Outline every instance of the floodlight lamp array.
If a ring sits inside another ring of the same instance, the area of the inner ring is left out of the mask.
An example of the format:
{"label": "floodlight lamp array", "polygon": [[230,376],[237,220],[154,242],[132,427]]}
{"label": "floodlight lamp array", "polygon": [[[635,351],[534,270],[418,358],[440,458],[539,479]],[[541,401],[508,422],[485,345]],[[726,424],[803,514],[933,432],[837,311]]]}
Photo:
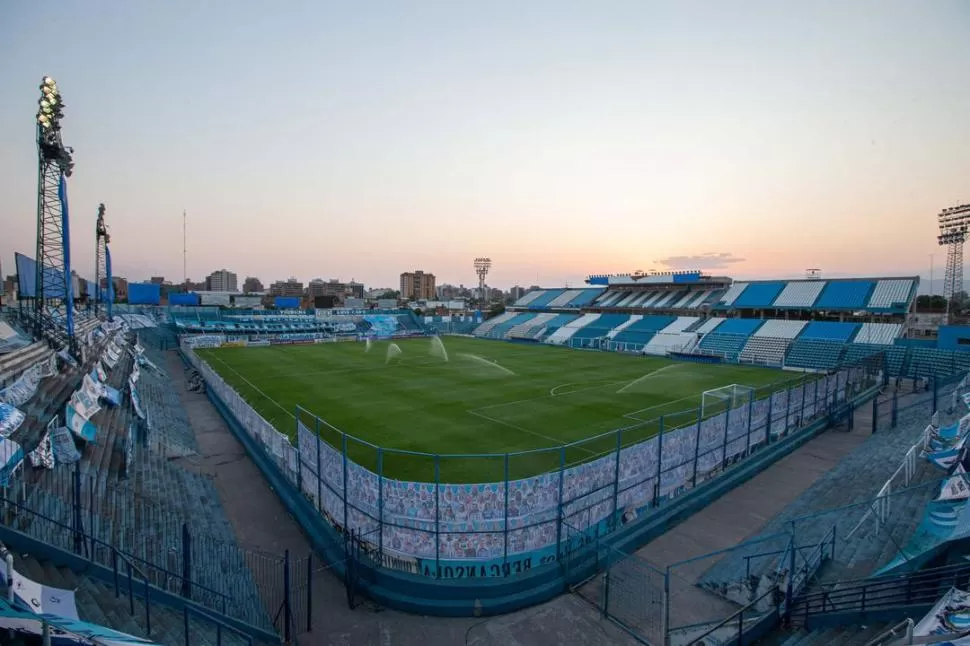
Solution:
{"label": "floodlight lamp array", "polygon": [[946,234],[953,231],[958,231],[966,232],[970,226],[970,204],[966,204],[944,209],[938,214],[938,221],[941,233]]}
{"label": "floodlight lamp array", "polygon": [[70,176],[73,169],[72,149],[64,146],[60,138],[61,120],[64,115],[64,103],[55,81],[51,76],[45,76],[39,86],[40,94],[36,119],[38,130],[38,144],[43,158],[47,161],[56,162],[65,175]]}

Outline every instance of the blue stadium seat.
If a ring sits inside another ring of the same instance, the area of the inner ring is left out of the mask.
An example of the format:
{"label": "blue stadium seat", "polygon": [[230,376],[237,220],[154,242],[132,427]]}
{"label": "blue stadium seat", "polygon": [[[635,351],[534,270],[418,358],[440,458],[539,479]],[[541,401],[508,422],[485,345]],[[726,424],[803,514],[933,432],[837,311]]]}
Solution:
{"label": "blue stadium seat", "polygon": [[848,309],[859,310],[864,309],[871,293],[875,287],[875,282],[866,280],[835,280],[827,283],[815,304],[815,309]]}
{"label": "blue stadium seat", "polygon": [[657,332],[666,327],[675,321],[678,318],[674,316],[644,316],[644,317],[625,328],[613,338],[613,341],[623,343],[631,343],[646,344]]}
{"label": "blue stadium seat", "polygon": [[587,305],[605,291],[601,289],[584,289],[580,295],[570,301],[567,305],[567,307],[582,307]]}
{"label": "blue stadium seat", "polygon": [[785,362],[786,366],[825,370],[833,369],[840,365],[846,345],[838,340],[832,340],[813,338],[799,338],[789,346]]}
{"label": "blue stadium seat", "polygon": [[625,322],[629,319],[630,315],[624,314],[604,314],[597,319],[575,333],[571,338],[579,340],[599,338],[607,335],[611,330]]}
{"label": "blue stadium seat", "polygon": [[770,307],[771,305],[784,288],[786,283],[782,281],[768,282],[750,283],[733,303],[733,307],[737,309],[742,308],[761,308]]}
{"label": "blue stadium seat", "polygon": [[805,339],[828,340],[848,343],[859,328],[859,324],[853,323],[817,321],[813,321],[806,326],[800,335],[798,339]]}
{"label": "blue stadium seat", "polygon": [[537,297],[525,305],[526,308],[531,309],[544,309],[550,302],[563,293],[564,289],[552,289],[550,290],[546,290]]}
{"label": "blue stadium seat", "polygon": [[706,353],[721,356],[729,360],[736,360],[750,337],[746,334],[737,334],[731,333],[725,334],[718,331],[704,336],[698,347]]}
{"label": "blue stadium seat", "polygon": [[759,319],[730,318],[723,321],[716,329],[716,333],[748,336],[752,334],[764,323]]}

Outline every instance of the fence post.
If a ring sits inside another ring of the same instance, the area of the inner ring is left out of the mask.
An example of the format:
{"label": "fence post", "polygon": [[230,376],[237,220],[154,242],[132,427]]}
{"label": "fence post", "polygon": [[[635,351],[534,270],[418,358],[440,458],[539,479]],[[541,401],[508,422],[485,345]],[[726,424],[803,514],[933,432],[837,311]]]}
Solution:
{"label": "fence post", "polygon": [[75,462],[73,484],[73,498],[74,512],[73,516],[74,526],[74,547],[76,553],[82,554],[82,528],[80,494],[81,483],[80,474],[80,462]]}
{"label": "fence post", "polygon": [[[560,449],[560,460],[557,509],[557,553],[561,561],[564,556],[561,549],[562,541],[563,507],[564,475],[566,456],[565,444]],[[505,522],[509,520],[506,517]]]}
{"label": "fence post", "polygon": [[286,642],[290,642],[291,638],[291,597],[290,574],[290,554],[287,548],[284,553],[283,573],[284,595],[284,638]]}
{"label": "fence post", "polygon": [[306,586],[307,591],[306,598],[306,628],[307,632],[312,632],[312,570],[312,549],[308,554],[306,564],[307,573]]}
{"label": "fence post", "polygon": [[619,475],[620,475],[620,455],[622,447],[622,427],[617,432],[616,457],[615,461],[614,478],[613,513],[612,520],[610,526],[610,531],[616,528],[617,524]]}
{"label": "fence post", "polygon": [[609,617],[609,610],[610,576],[612,566],[608,565],[604,574],[603,610],[603,615],[605,618]]}
{"label": "fence post", "polygon": [[938,410],[938,381],[934,376],[933,381],[933,394],[932,403],[933,403],[931,412],[934,412]]}
{"label": "fence post", "polygon": [[348,472],[347,439],[347,434],[341,433],[342,445],[343,468],[342,479],[343,524],[344,532],[348,531],[348,493],[347,489],[348,481]]}
{"label": "fence post", "polygon": [[806,382],[807,377],[803,377],[801,388],[801,408],[799,416],[799,426],[805,426],[805,405],[807,397],[807,390],[805,380]]}
{"label": "fence post", "polygon": [[891,428],[896,428],[898,421],[898,391],[894,389],[891,405]]}
{"label": "fence post", "polygon": [[[383,469],[383,448],[378,446],[377,453],[378,483],[379,484],[378,497],[378,511],[379,515],[378,524],[379,562],[383,561]],[[319,443],[318,445],[318,466],[319,464]]]}
{"label": "fence post", "polygon": [[440,464],[440,454],[436,453],[434,461],[435,502],[435,553],[436,577],[441,577],[440,556]]}
{"label": "fence post", "polygon": [[508,548],[508,529],[509,507],[509,490],[510,468],[510,457],[507,451],[504,455],[504,504],[503,527],[503,572],[505,564],[507,566]]}
{"label": "fence post", "polygon": [[773,410],[774,392],[770,392],[768,396],[768,408],[765,429],[765,444],[766,446],[770,444],[770,437],[772,422]]}
{"label": "fence post", "polygon": [[786,590],[786,616],[790,613],[793,599],[793,580],[795,573],[795,569],[796,563],[795,559],[796,553],[796,544],[794,523],[792,523],[792,527],[790,547],[789,566],[789,573]]}
{"label": "fence post", "polygon": [[[697,430],[695,440],[695,448],[693,469],[692,482],[692,488],[696,486],[696,479],[697,475],[700,441],[702,422],[702,410],[699,406],[697,416]],[[725,434],[727,432],[725,424]]]}
{"label": "fence post", "polygon": [[303,459],[302,452],[300,449],[300,413],[299,406],[297,406],[295,412],[295,423],[297,458],[297,488],[301,495],[305,495],[303,486],[302,485],[302,465]]}
{"label": "fence post", "polygon": [[671,567],[668,565],[665,570],[664,581],[664,611],[662,621],[662,627],[663,637],[662,642],[664,646],[669,646],[670,622],[670,575]]}
{"label": "fence post", "polygon": [[783,430],[783,434],[787,435],[789,428],[789,424],[791,408],[791,395],[792,389],[789,383],[786,393],[786,397],[785,426]]}
{"label": "fence post", "polygon": [[190,580],[191,574],[191,538],[189,528],[187,523],[183,523],[182,530],[182,561],[183,565],[182,580],[182,596],[187,599],[191,599],[191,584]]}
{"label": "fence post", "polygon": [[814,381],[814,386],[813,409],[813,417],[816,417],[818,414],[818,397],[819,385],[820,379],[816,378]]}
{"label": "fence post", "polygon": [[318,512],[322,510],[322,481],[323,479],[321,471],[321,451],[320,428],[320,418],[314,415],[315,425],[315,432],[317,440],[316,463],[317,487],[317,506]]}
{"label": "fence post", "polygon": [[751,439],[751,432],[753,409],[753,392],[749,392],[748,411],[748,420],[746,438],[745,458],[750,455]]}
{"label": "fence post", "polygon": [[872,415],[871,431],[874,435],[877,431],[878,427],[877,420],[878,422],[878,395],[872,399],[872,410],[871,417]]}
{"label": "fence post", "polygon": [[665,430],[664,415],[659,418],[659,429],[657,449],[657,468],[654,492],[654,506],[658,507],[660,503],[661,480],[662,474],[663,439]]}
{"label": "fence post", "polygon": [[94,483],[94,478],[92,476],[89,480],[89,520],[88,531],[90,539],[90,557],[92,561],[95,561],[95,552],[96,540],[94,534],[94,517],[95,499],[93,481]]}
{"label": "fence post", "polygon": [[730,408],[730,402],[725,413],[724,437],[722,444],[722,457],[721,464],[722,472],[726,467],[726,453],[729,436],[729,430],[731,414],[734,409]]}

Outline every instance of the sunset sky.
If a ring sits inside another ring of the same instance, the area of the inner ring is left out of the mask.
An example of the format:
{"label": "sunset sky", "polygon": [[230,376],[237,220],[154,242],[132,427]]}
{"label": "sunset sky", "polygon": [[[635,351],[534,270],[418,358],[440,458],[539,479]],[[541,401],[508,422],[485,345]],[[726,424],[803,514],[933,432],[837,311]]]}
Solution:
{"label": "sunset sky", "polygon": [[70,183],[74,267],[92,277],[97,203],[106,203],[116,273],[136,280],[159,274],[178,282],[182,276],[182,210],[188,212],[188,275],[197,281],[221,266],[269,282],[290,276],[355,279],[369,286],[395,286],[400,272],[417,268],[436,273],[439,282],[474,284],[473,257],[493,257],[492,286],[579,284],[587,273],[694,267],[742,278],[799,276],[810,266],[830,276],[928,274],[932,253],[940,276],[945,258],[936,242],[935,214],[943,207],[970,202],[970,7],[967,1],[693,2],[431,1],[413,2],[38,2],[6,0],[0,4],[0,252],[4,274],[13,273],[13,251],[34,255],[37,166],[33,125],[40,77],[52,74],[65,96],[64,142],[76,149],[76,171]]}

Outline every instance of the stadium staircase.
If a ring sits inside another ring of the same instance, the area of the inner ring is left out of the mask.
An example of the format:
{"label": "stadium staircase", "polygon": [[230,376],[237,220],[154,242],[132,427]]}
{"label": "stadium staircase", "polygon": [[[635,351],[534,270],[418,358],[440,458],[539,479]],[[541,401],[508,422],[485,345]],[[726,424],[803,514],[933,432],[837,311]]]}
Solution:
{"label": "stadium staircase", "polygon": [[607,336],[611,330],[625,323],[630,316],[626,314],[602,314],[578,330],[572,336],[570,340],[589,340],[602,338]]}
{"label": "stadium staircase", "polygon": [[545,326],[559,315],[552,313],[544,312],[536,315],[532,318],[509,329],[504,338],[515,339],[533,339]]}
{"label": "stadium staircase", "polygon": [[560,345],[568,343],[569,339],[585,326],[594,322],[600,318],[602,314],[594,313],[586,313],[564,325],[548,336],[543,341],[547,343]]}
{"label": "stadium staircase", "polygon": [[783,364],[789,346],[799,334],[805,325],[804,321],[789,321],[769,319],[755,331],[750,339],[745,345],[739,356],[739,361],[768,365],[779,366]]}
{"label": "stadium staircase", "polygon": [[812,631],[800,628],[794,631],[778,631],[778,633],[757,642],[758,646],[867,646],[875,638],[885,633],[898,622],[893,621],[881,622],[877,621],[853,625],[831,627]]}
{"label": "stadium staircase", "polygon": [[699,317],[681,316],[659,331],[649,341],[643,348],[644,353],[663,356],[670,352],[689,352],[696,343],[697,334],[685,331],[698,323]]}
{"label": "stadium staircase", "polygon": [[[75,465],[58,465],[53,470],[25,467],[8,491],[28,513],[20,513],[3,519],[8,526],[46,544],[74,551],[73,510],[79,506],[85,533],[96,540],[84,556],[104,566],[111,545],[145,571],[150,584],[177,594],[183,567],[184,530],[189,529],[191,575],[198,601],[217,614],[227,607],[229,616],[265,631],[276,632],[248,565],[252,562],[261,562],[263,555],[239,548],[214,486],[192,461],[196,447],[193,432],[161,359],[156,354],[155,368],[142,367],[138,388],[151,428],[144,434],[127,402],[126,383],[135,361],[124,349],[115,368],[108,372],[107,384],[126,394],[124,403],[117,407],[103,407],[90,420],[99,429],[95,442],[80,442],[81,461]],[[26,414],[24,423],[10,436],[28,453],[38,446],[50,419],[56,416],[95,364],[93,358],[82,368],[68,369],[41,381],[37,393],[21,408]],[[125,449],[132,436],[141,438],[129,464]],[[80,492],[76,506],[75,491]]]}
{"label": "stadium staircase", "polygon": [[614,336],[612,340],[618,343],[638,344],[640,346],[646,345],[658,332],[674,322],[677,318],[672,316],[650,315],[643,317],[624,327]]}
{"label": "stadium staircase", "polygon": [[867,576],[892,559],[918,525],[926,502],[936,495],[935,483],[939,480],[938,470],[925,460],[916,459],[916,469],[910,482],[893,500],[889,522],[879,526],[870,512],[872,501],[884,483],[894,475],[909,450],[920,440],[929,416],[928,407],[921,406],[900,412],[897,428],[878,432],[869,437],[833,468],[826,472],[781,512],[767,522],[756,537],[749,539],[750,546],[730,553],[707,570],[698,581],[698,586],[738,603],[748,603],[753,593],[752,584],[760,581],[781,567],[782,551],[765,548],[771,537],[785,535],[794,525],[797,544],[802,546],[818,544],[834,526],[834,556],[814,575],[817,581],[829,581],[849,577]]}

